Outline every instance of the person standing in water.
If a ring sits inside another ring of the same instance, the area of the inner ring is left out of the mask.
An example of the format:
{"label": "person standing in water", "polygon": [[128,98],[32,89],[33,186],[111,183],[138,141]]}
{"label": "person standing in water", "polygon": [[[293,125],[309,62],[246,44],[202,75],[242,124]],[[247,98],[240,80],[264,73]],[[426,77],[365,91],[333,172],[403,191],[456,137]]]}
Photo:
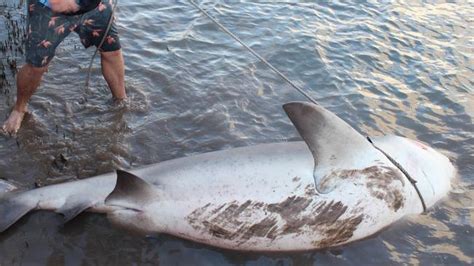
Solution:
{"label": "person standing in water", "polygon": [[[16,134],[20,127],[27,109],[28,101],[40,85],[41,79],[54,55],[57,47],[71,32],[76,32],[85,48],[93,45],[98,47],[103,38],[113,12],[112,0],[28,0],[27,38],[26,45],[26,63],[19,71],[17,75],[17,98],[13,109],[1,129],[8,134]],[[124,82],[124,62],[117,30],[114,21],[100,49],[102,73],[115,99],[122,100],[127,97]]]}

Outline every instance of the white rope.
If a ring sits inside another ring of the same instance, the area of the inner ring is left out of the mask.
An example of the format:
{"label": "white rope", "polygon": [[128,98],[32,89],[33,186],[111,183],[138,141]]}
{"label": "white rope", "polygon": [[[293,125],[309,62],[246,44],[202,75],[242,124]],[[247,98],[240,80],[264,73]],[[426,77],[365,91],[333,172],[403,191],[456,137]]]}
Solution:
{"label": "white rope", "polygon": [[302,89],[293,82],[277,69],[251,48],[242,41],[235,35],[215,19],[193,1],[191,0],[188,1],[198,9],[212,21],[225,32],[228,34],[238,42],[257,58],[271,69],[287,82],[293,87],[306,97],[308,99],[315,104],[320,105],[313,98]]}
{"label": "white rope", "polygon": [[86,81],[85,86],[87,90],[89,89],[89,85],[90,81],[91,73],[93,62],[99,50],[102,46],[111,28],[113,21],[115,12],[118,2],[118,0],[114,0],[114,4],[109,20],[108,25],[100,43],[97,47],[92,57],[91,58],[88,69],[88,72]]}

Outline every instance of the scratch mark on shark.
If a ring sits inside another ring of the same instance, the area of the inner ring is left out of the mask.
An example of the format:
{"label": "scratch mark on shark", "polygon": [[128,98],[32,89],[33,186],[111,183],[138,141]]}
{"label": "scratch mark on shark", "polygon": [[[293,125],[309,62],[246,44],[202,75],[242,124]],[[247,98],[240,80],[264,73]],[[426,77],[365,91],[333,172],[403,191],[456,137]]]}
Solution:
{"label": "scratch mark on shark", "polygon": [[314,246],[322,246],[337,243],[343,243],[351,238],[354,232],[363,219],[363,215],[359,213],[355,214],[351,213],[345,218],[341,218],[349,208],[339,201],[329,201],[315,202],[313,197],[291,196],[278,203],[269,204],[248,201],[241,203],[234,201],[213,208],[208,204],[196,209],[185,218],[194,229],[218,238],[236,241],[239,246],[255,237],[262,237],[274,240],[279,237],[294,234],[298,235],[308,233],[312,235],[317,231],[324,237],[313,242]]}
{"label": "scratch mark on shark", "polygon": [[396,212],[405,205],[405,198],[400,188],[397,184],[397,180],[403,188],[405,184],[404,176],[395,168],[383,166],[373,166],[362,169],[338,170],[332,172],[324,177],[320,186],[324,188],[330,183],[336,179],[347,180],[349,179],[354,180],[361,180],[366,186],[371,196],[380,200],[386,202],[387,206]]}
{"label": "scratch mark on shark", "polygon": [[316,247],[327,247],[333,245],[342,244],[349,240],[352,237],[354,232],[362,221],[364,216],[365,215],[361,214],[356,216],[345,219],[341,219],[336,221],[332,226],[328,228],[324,231],[325,237],[321,240],[313,241],[312,244]]}

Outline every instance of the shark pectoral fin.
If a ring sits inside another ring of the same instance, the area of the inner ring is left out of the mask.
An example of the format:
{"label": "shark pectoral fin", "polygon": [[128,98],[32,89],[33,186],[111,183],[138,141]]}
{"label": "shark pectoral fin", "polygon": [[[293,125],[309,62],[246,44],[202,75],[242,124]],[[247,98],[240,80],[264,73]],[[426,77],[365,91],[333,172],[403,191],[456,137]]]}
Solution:
{"label": "shark pectoral fin", "polygon": [[148,203],[152,200],[157,198],[158,194],[156,189],[151,185],[142,179],[132,174],[122,170],[117,170],[117,181],[116,185],[114,189],[108,196],[105,200],[106,205],[121,207],[136,210],[141,210],[144,204]]}
{"label": "shark pectoral fin", "polygon": [[316,188],[320,193],[328,192],[328,185],[338,183],[333,180],[324,180],[326,172],[338,169],[349,169],[354,166],[356,161],[360,160],[361,156],[367,156],[367,151],[375,150],[369,142],[364,137],[348,124],[332,112],[318,105],[305,102],[291,102],[284,105],[283,107],[288,116],[308,146],[314,158],[315,164],[314,175]]}

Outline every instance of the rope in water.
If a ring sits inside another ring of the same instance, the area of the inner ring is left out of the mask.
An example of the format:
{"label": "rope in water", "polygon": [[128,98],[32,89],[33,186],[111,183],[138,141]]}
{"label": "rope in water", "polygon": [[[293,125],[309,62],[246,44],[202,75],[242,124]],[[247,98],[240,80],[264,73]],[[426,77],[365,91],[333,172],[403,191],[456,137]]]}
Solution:
{"label": "rope in water", "polygon": [[307,93],[293,82],[277,69],[261,56],[251,48],[247,45],[235,35],[210,15],[193,1],[191,0],[188,1],[198,9],[211,20],[226,33],[229,35],[238,42],[251,53],[276,73],[294,88],[307,98],[309,100],[315,104],[319,105],[315,99],[314,99]]}
{"label": "rope in water", "polygon": [[93,62],[99,50],[102,46],[111,28],[114,17],[115,12],[118,4],[118,0],[114,0],[114,4],[109,20],[106,30],[99,45],[97,47],[92,57],[91,58],[88,69],[86,82],[85,85],[86,89],[89,89],[89,85],[91,76],[91,73]]}
{"label": "rope in water", "polygon": [[[314,99],[279,71],[251,48],[247,45],[220,23],[199,6],[192,0],[187,0],[211,20],[219,27],[238,42],[256,57],[262,62],[275,72],[297,90],[312,102],[319,105]],[[414,180],[402,166],[398,163],[390,156],[382,150],[374,145],[374,144],[369,137],[368,141],[378,150],[392,162],[408,179],[415,189],[421,201],[422,206],[425,213],[427,208],[423,197],[416,184],[416,180]]]}

